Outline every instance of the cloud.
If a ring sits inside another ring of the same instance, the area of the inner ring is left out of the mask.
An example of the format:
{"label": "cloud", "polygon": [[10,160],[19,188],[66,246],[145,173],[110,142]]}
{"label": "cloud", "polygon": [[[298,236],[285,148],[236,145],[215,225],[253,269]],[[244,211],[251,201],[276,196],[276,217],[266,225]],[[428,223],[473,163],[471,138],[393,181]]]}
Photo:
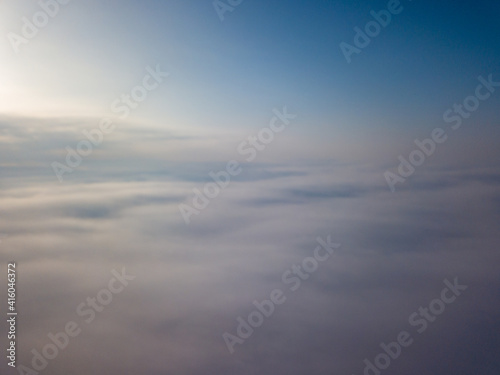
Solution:
{"label": "cloud", "polygon": [[[408,315],[438,296],[444,279],[458,277],[470,288],[393,363],[387,374],[492,373],[500,365],[495,357],[500,343],[492,334],[498,309],[498,211],[500,176],[498,168],[480,165],[474,168],[426,167],[392,195],[380,177],[385,168],[353,163],[333,163],[327,160],[251,164],[189,227],[184,224],[177,207],[220,161],[218,154],[206,154],[203,163],[179,159],[162,163],[163,154],[152,147],[149,153],[121,154],[109,144],[69,181],[61,184],[49,173],[24,164],[49,160],[54,146],[68,139],[40,127],[30,133],[28,124],[22,129],[4,124],[3,152],[14,151],[0,195],[2,238],[0,257],[2,263],[16,259],[19,265],[19,363],[29,365],[32,349],[40,349],[48,342],[47,333],[60,331],[69,320],[76,320],[84,331],[49,365],[46,374],[156,374],[165,372],[186,374],[227,373],[249,374],[362,373],[364,358],[373,358],[380,350],[379,343],[394,340],[397,333],[408,328]],[[266,299],[274,288],[282,288],[288,300],[231,357],[221,335],[236,330],[238,316],[247,316],[253,309],[252,301]],[[281,280],[283,272],[313,252],[316,237],[330,235],[343,246],[293,293]],[[125,268],[137,278],[88,326],[76,313],[76,307],[108,284],[112,269]],[[23,142],[35,158],[15,152],[16,142]],[[198,140],[178,134],[171,141],[187,145]],[[137,129],[126,134],[130,142],[141,133]],[[143,136],[140,148],[147,148],[150,136]]]}

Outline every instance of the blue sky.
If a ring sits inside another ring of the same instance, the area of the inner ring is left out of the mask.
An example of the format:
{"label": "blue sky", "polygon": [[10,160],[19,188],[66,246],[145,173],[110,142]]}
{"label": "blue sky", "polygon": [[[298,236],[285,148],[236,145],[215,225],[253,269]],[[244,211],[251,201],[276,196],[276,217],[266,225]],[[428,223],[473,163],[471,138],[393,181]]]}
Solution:
{"label": "blue sky", "polygon": [[[24,81],[25,90],[43,89],[51,112],[58,111],[57,100],[73,101],[76,108],[84,103],[96,114],[106,108],[107,100],[132,87],[148,65],[159,64],[172,74],[169,84],[148,103],[148,109],[135,115],[160,121],[166,118],[184,122],[187,126],[224,127],[250,126],[256,112],[285,103],[301,114],[301,127],[316,134],[334,127],[372,126],[373,117],[386,116],[390,127],[422,126],[421,122],[435,121],[452,100],[465,96],[478,75],[498,72],[498,50],[492,47],[499,39],[496,17],[498,5],[482,2],[472,5],[402,1],[403,12],[394,16],[392,22],[348,65],[338,45],[343,41],[353,44],[354,27],[362,27],[371,20],[370,11],[386,9],[387,3],[357,2],[353,5],[336,2],[324,2],[319,5],[306,2],[243,2],[221,22],[210,2],[131,2],[70,2],[17,56],[6,43],[3,54],[14,78]],[[24,6],[16,2],[4,2],[5,31],[20,30],[20,17],[34,13],[38,5]],[[45,78],[25,75],[30,72],[41,72]],[[15,97],[15,108],[22,108],[20,97]]]}

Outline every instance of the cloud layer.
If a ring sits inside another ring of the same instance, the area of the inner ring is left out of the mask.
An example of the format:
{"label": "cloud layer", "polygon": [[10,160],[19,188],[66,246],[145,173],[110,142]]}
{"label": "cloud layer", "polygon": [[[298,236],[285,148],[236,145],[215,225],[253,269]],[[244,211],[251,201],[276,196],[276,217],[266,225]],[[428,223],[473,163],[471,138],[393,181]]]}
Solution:
{"label": "cloud layer", "polygon": [[[376,164],[353,153],[341,161],[322,158],[276,160],[264,155],[260,162],[244,165],[244,172],[187,226],[182,219],[177,205],[188,201],[192,189],[209,180],[208,172],[224,165],[224,157],[233,158],[235,140],[228,136],[222,152],[205,150],[200,161],[188,160],[188,153],[173,158],[167,149],[196,150],[198,136],[166,133],[131,126],[121,129],[63,183],[58,182],[49,165],[65,146],[79,141],[81,129],[89,124],[61,120],[61,126],[53,122],[10,118],[1,122],[2,164],[3,183],[0,198],[2,232],[7,235],[1,243],[1,262],[18,261],[19,363],[31,367],[32,349],[41,350],[49,341],[46,334],[61,331],[68,321],[78,321],[83,331],[43,371],[48,374],[225,374],[363,374],[365,357],[371,360],[381,351],[379,343],[393,341],[401,330],[412,330],[407,317],[439,296],[445,279],[457,278],[469,288],[423,333],[414,335],[415,342],[383,373],[428,374],[497,374],[500,366],[497,355],[500,343],[492,333],[499,329],[498,222],[500,214],[500,172],[497,151],[485,150],[466,166],[449,162],[460,158],[461,150],[450,142],[442,156],[437,155],[394,193],[390,192],[382,175],[389,161]],[[252,301],[266,299],[276,287],[284,291],[287,299],[231,356],[221,335],[225,332],[236,332],[238,316],[246,317],[254,308]],[[329,236],[342,245],[295,293],[280,279],[285,271],[312,254],[318,237]],[[78,305],[107,286],[113,271],[124,268],[136,277],[89,325],[75,312]],[[306,150],[315,147],[304,140]]]}

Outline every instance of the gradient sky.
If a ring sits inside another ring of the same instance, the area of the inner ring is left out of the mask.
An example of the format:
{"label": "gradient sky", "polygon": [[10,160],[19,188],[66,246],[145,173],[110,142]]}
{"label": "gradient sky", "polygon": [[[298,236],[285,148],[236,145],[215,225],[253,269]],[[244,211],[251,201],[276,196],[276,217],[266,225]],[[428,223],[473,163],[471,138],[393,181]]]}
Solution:
{"label": "gradient sky", "polygon": [[[387,9],[387,1],[244,1],[220,20],[210,0],[71,1],[16,54],[7,34],[20,34],[24,16],[30,18],[41,8],[35,1],[3,0],[0,5],[0,201],[0,282],[6,286],[5,263],[16,260],[19,268],[18,363],[30,366],[32,348],[39,350],[48,342],[47,334],[78,318],[74,308],[108,284],[112,270],[125,268],[137,278],[90,324],[40,374],[62,375],[211,374],[363,374],[365,358],[373,359],[380,351],[380,343],[393,340],[401,330],[411,330],[407,317],[440,295],[444,280],[458,278],[469,287],[408,349],[381,374],[499,374],[499,263],[500,173],[499,88],[453,133],[443,119],[444,112],[476,91],[479,75],[500,81],[500,4],[488,1],[460,2],[401,1],[404,10],[348,64],[339,46],[343,42],[353,44],[355,30],[373,19],[369,12]],[[229,353],[221,334],[235,331],[238,316],[248,316],[255,300],[263,300],[276,288],[286,290],[287,301],[233,354]],[[192,203],[193,189],[203,189],[211,171],[221,171],[232,158],[242,162],[243,172],[187,226],[179,212],[179,205]],[[413,140],[428,138],[436,127],[446,128],[449,138],[392,194],[383,175],[387,171],[397,172],[400,154],[406,158],[416,147]],[[295,293],[282,283],[281,274],[310,255],[317,238],[330,235],[342,247]],[[113,120],[117,128],[60,183],[50,164],[64,161],[67,147],[74,148],[106,116]],[[238,144],[268,125],[276,110],[285,107],[297,118],[249,163],[237,151]],[[170,75],[124,120],[111,111],[112,102],[141,82],[148,68],[159,66]],[[1,374],[19,373],[0,361]],[[0,287],[0,299],[6,300],[5,288]],[[5,322],[0,342],[5,345]]]}
{"label": "gradient sky", "polygon": [[[181,122],[187,126],[220,127],[251,126],[256,118],[256,109],[285,104],[301,113],[302,126],[315,134],[349,126],[374,127],[374,118],[383,118],[392,127],[420,126],[423,119],[431,121],[453,101],[468,94],[478,74],[498,74],[499,54],[496,45],[500,37],[496,23],[500,5],[493,2],[458,3],[402,2],[404,9],[360,55],[353,55],[353,64],[347,64],[338,44],[343,41],[353,44],[354,26],[363,27],[371,18],[369,11],[385,9],[388,4],[363,1],[352,4],[341,2],[311,2],[245,1],[220,22],[210,1],[147,1],[85,2],[73,1],[61,8],[59,13],[17,56],[7,42],[2,44],[2,111],[15,113],[52,114],[68,113],[101,114],[116,96],[129,90],[143,75],[145,66],[159,64],[172,75],[168,83],[148,101],[147,106],[133,115],[159,122]],[[39,8],[36,2],[4,1],[1,5],[2,34],[20,31],[22,16],[30,16]]]}

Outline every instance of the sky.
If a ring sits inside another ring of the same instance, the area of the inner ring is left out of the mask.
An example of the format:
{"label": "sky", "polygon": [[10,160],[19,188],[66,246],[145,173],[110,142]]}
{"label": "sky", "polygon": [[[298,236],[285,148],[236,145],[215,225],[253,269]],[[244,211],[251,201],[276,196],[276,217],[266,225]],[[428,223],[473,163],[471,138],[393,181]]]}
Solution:
{"label": "sky", "polygon": [[[500,102],[499,4],[494,2],[366,1],[187,1],[5,0],[0,3],[0,213],[1,300],[7,301],[7,264],[15,260],[17,269],[16,369],[3,359],[0,363],[1,374],[277,374],[498,374],[500,369],[498,248],[500,204],[499,106]],[[40,353],[52,342],[49,335],[64,331],[69,321],[82,329],[40,369],[35,369],[33,351]],[[269,316],[256,310],[262,321],[246,339],[238,331],[263,299],[274,305]],[[112,295],[112,301],[93,309],[96,318],[87,323],[81,307],[89,299]],[[414,314],[439,306],[446,308],[428,319],[421,333]],[[391,357],[382,347],[394,341],[402,352]],[[0,342],[8,349],[8,323],[4,320]],[[116,294],[114,287],[125,271],[130,278]],[[412,339],[406,347],[397,339],[405,331]],[[467,286],[461,291],[450,287],[453,283]],[[455,290],[453,302],[444,302]]]}

